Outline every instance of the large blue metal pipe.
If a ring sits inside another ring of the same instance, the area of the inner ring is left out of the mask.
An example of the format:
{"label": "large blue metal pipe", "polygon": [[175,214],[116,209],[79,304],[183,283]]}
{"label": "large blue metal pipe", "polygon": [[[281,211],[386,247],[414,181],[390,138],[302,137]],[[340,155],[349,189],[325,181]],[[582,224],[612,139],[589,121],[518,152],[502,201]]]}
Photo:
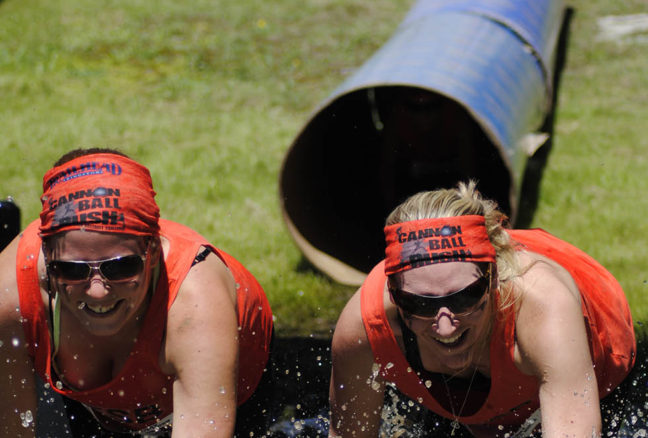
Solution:
{"label": "large blue metal pipe", "polygon": [[311,263],[336,280],[346,284],[359,284],[367,272],[383,255],[382,225],[389,211],[408,196],[418,191],[453,186],[460,180],[478,179],[481,192],[495,199],[514,221],[518,212],[522,179],[528,158],[549,136],[541,130],[552,107],[553,83],[557,44],[565,13],[563,0],[421,0],[413,6],[391,38],[317,108],[294,140],[286,155],[280,175],[280,191],[284,220],[296,243]]}

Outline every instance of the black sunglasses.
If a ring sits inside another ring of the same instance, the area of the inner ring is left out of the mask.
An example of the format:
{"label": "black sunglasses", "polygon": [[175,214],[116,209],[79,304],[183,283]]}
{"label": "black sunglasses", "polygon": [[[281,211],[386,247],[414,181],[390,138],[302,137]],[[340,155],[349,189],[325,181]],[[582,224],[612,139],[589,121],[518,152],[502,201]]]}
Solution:
{"label": "black sunglasses", "polygon": [[91,262],[83,261],[64,261],[58,260],[52,261],[47,264],[47,268],[52,276],[62,281],[69,283],[78,283],[88,281],[96,270],[104,280],[111,282],[127,281],[138,275],[143,271],[146,258],[146,254],[142,255],[132,255],[122,256],[109,259]]}
{"label": "black sunglasses", "polygon": [[431,318],[436,316],[442,307],[446,307],[452,311],[455,316],[465,316],[478,310],[477,306],[490,289],[491,281],[492,264],[489,264],[485,272],[474,282],[462,289],[445,296],[434,296],[417,294],[398,289],[388,285],[388,289],[393,302],[397,306],[407,315],[426,318]]}

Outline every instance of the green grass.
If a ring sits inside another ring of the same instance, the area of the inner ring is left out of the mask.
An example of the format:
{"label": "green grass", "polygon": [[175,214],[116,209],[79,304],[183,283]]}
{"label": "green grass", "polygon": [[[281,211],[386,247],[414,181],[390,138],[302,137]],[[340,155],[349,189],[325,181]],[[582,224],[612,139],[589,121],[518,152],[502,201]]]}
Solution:
{"label": "green grass", "polygon": [[640,1],[606,2],[573,1],[575,12],[572,28],[567,66],[562,79],[558,107],[555,143],[542,182],[539,207],[532,225],[542,227],[582,248],[596,258],[616,276],[628,296],[635,320],[644,321],[648,320],[648,273],[646,269],[648,233],[648,144],[648,133],[645,121],[648,114],[648,61],[645,56],[648,45],[647,35],[643,33],[643,41],[639,38],[617,42],[597,41],[596,18],[606,15],[620,15],[645,12],[645,3]]}
{"label": "green grass", "polygon": [[[280,215],[277,184],[283,154],[316,106],[389,38],[414,1],[403,0],[217,1],[198,0],[178,1],[109,0],[99,3],[87,0],[0,0],[0,199],[11,194],[23,210],[23,225],[38,216],[41,177],[56,158],[72,147],[116,146],[151,168],[163,216],[189,225],[244,263],[263,285],[272,304],[279,334],[329,334],[342,307],[353,289],[336,284],[317,272],[302,268],[302,258],[286,231]],[[648,117],[648,62],[645,41],[622,44],[595,41],[597,16],[644,12],[644,0],[611,2],[578,0],[570,3],[575,9],[567,64],[560,90],[555,141],[541,186],[541,195],[533,226],[539,226],[583,248],[610,269],[627,291],[636,320],[648,320],[648,276],[646,272],[648,224],[648,151],[646,124]]]}

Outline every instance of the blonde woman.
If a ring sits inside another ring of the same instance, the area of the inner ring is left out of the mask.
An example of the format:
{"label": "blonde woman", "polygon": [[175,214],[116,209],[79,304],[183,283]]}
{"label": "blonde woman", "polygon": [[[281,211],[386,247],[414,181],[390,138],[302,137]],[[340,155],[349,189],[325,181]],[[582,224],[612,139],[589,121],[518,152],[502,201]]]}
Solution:
{"label": "blonde woman", "polygon": [[634,364],[636,345],[630,311],[622,289],[612,275],[587,254],[542,230],[506,230],[506,218],[492,201],[482,198],[471,181],[452,189],[418,193],[396,208],[386,220],[386,258],[372,270],[359,291],[350,299],[339,318],[332,344],[331,410],[330,436],[377,437],[387,384],[451,422],[451,435],[460,427],[477,437],[525,436],[541,429],[544,437],[590,437],[601,435],[600,400],[622,381]]}

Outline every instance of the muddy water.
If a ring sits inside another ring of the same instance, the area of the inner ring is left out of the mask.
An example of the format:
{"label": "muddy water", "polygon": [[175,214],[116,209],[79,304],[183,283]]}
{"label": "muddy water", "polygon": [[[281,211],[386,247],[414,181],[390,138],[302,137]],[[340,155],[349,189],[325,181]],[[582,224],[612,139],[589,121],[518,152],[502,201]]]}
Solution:
{"label": "muddy water", "polygon": [[[276,338],[271,367],[275,385],[267,403],[267,411],[274,419],[267,436],[275,438],[308,438],[327,436],[328,422],[328,384],[330,372],[330,339],[305,337],[307,338]],[[605,437],[617,437],[621,438],[648,437],[648,330],[640,324],[637,363],[631,374],[619,387],[603,400],[601,406]],[[381,436],[406,438],[423,437],[450,437],[451,422],[435,415],[401,394],[394,388],[387,388]],[[37,422],[39,437],[68,437],[68,422],[58,396],[41,388],[40,407]],[[455,437],[469,437],[469,433],[463,428],[455,431]]]}

